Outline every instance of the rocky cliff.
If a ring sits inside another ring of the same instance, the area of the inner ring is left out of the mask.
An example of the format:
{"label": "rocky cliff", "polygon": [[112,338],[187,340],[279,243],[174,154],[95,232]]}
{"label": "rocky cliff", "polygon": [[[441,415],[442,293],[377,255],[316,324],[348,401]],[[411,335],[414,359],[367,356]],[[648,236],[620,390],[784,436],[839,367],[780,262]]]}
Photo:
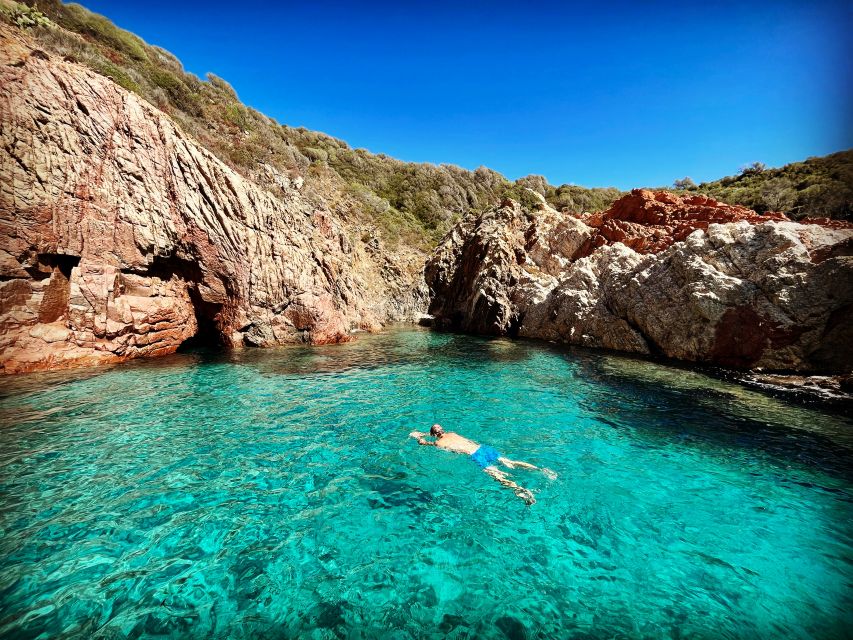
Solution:
{"label": "rocky cliff", "polygon": [[268,184],[250,183],[180,131],[171,119],[134,94],[83,67],[43,53],[21,32],[0,24],[0,354],[0,371],[13,372],[119,361],[139,356],[171,353],[191,338],[224,345],[267,345],[300,341],[324,343],[348,340],[352,329],[375,329],[388,319],[403,319],[419,311],[425,301],[417,277],[394,263],[381,247],[363,244],[356,229],[301,194],[301,184],[268,168]]}
{"label": "rocky cliff", "polygon": [[[387,321],[413,318],[427,303],[417,249],[390,251],[358,215],[349,215],[337,181],[325,190],[321,174],[308,192],[300,176],[261,162],[238,174],[147,101],[80,65],[41,50],[25,32],[0,23],[0,373],[122,361],[133,357],[171,353],[191,340],[229,347],[345,341],[355,329],[374,330]],[[467,215],[445,238],[425,267],[438,325],[479,333],[518,335],[745,368],[797,371],[847,371],[851,367],[853,294],[850,224],[825,220],[792,222],[780,214],[763,215],[702,196],[636,190],[603,212],[578,217],[541,205],[528,210],[509,200],[487,212]]]}
{"label": "rocky cliff", "polygon": [[448,234],[426,265],[426,279],[432,296],[431,309],[439,326],[486,334],[508,334],[735,367],[798,371],[850,371],[853,355],[853,228],[842,222],[795,223],[778,214],[764,215],[697,195],[683,199],[669,193],[635,190],[602,213],[580,218],[551,209],[545,202],[527,211],[511,200],[484,214],[467,216]]}

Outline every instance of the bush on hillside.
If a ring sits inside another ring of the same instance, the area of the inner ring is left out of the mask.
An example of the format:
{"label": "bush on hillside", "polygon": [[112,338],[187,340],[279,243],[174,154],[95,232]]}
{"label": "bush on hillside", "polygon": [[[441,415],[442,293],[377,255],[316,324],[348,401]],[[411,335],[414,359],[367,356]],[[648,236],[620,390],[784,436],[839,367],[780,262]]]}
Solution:
{"label": "bush on hillside", "polygon": [[605,210],[623,194],[620,190],[612,187],[604,188],[586,188],[573,185],[564,185],[555,188],[551,187],[546,195],[548,202],[558,210],[565,210],[578,215]]}
{"label": "bush on hillside", "polygon": [[752,208],[761,213],[771,210],[780,211],[795,219],[806,217],[824,217],[853,220],[853,149],[821,157],[815,157],[775,169],[752,165],[735,176],[728,176],[719,180],[703,183],[689,190],[702,193],[731,204],[739,204]]}
{"label": "bush on hillside", "polygon": [[62,27],[89,37],[133,58],[139,61],[147,60],[146,45],[140,38],[133,34],[117,27],[105,17],[89,11],[79,4],[72,3],[62,6],[63,10],[56,13],[55,21]]}
{"label": "bush on hillside", "polygon": [[238,97],[236,92],[228,82],[212,73],[207,73],[207,79],[210,84],[230,98],[236,101]]}
{"label": "bush on hillside", "polygon": [[4,4],[0,4],[0,18],[11,24],[23,29],[30,29],[36,27],[50,27],[52,23],[49,18],[36,8],[16,3],[11,3],[7,6]]}

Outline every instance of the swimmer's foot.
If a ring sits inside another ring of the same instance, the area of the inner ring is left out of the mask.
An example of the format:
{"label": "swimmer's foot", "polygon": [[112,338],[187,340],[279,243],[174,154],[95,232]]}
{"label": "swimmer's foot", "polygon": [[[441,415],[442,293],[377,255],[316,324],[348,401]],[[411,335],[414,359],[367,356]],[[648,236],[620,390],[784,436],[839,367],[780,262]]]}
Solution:
{"label": "swimmer's foot", "polygon": [[524,501],[527,506],[530,506],[536,502],[536,501],[532,493],[526,489],[520,488],[514,493],[520,498]]}

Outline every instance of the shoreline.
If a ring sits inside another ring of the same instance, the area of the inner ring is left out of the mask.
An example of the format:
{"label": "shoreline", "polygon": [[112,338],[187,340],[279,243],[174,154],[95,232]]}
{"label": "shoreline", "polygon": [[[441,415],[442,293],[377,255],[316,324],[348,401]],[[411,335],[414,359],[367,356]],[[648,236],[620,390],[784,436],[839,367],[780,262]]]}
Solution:
{"label": "shoreline", "polygon": [[218,357],[229,353],[253,351],[265,352],[296,348],[311,350],[338,346],[394,331],[432,332],[486,341],[500,340],[523,344],[539,345],[567,355],[580,354],[604,357],[612,357],[703,375],[722,382],[733,384],[794,405],[820,409],[843,416],[848,415],[853,407],[853,393],[843,387],[851,385],[851,374],[829,374],[825,373],[805,374],[796,372],[729,369],[713,365],[668,358],[657,355],[649,355],[618,351],[606,348],[587,347],[529,337],[487,336],[426,326],[415,320],[388,323],[377,331],[356,331],[351,341],[319,345],[304,343],[282,344],[265,347],[241,346],[236,348],[212,347],[193,348],[168,354],[136,357],[118,362],[106,362],[89,366],[63,367],[33,371],[2,373],[0,377],[6,380],[27,380],[40,375],[50,377],[74,373],[87,376],[95,375],[135,362],[148,364],[165,363],[170,358],[191,354],[201,354]]}

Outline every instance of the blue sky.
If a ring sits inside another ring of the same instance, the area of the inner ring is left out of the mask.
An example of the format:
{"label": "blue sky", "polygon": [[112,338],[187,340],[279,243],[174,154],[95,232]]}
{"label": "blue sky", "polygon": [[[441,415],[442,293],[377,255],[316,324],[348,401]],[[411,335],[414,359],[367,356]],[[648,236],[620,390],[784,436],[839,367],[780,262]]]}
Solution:
{"label": "blue sky", "polygon": [[853,4],[846,2],[671,2],[600,3],[414,2],[215,2],[189,2],[153,0],[96,0],[82,4],[180,57],[187,70],[203,77],[209,70],[231,82],[244,102],[283,123],[323,131],[353,145],[409,161],[448,162],[472,169],[484,164],[514,179],[532,173],[544,175],[552,184],[629,187],[666,185],[687,174],[698,181],[735,173],[740,166],[759,160],[772,167],[853,146],[851,79],[853,67]]}

